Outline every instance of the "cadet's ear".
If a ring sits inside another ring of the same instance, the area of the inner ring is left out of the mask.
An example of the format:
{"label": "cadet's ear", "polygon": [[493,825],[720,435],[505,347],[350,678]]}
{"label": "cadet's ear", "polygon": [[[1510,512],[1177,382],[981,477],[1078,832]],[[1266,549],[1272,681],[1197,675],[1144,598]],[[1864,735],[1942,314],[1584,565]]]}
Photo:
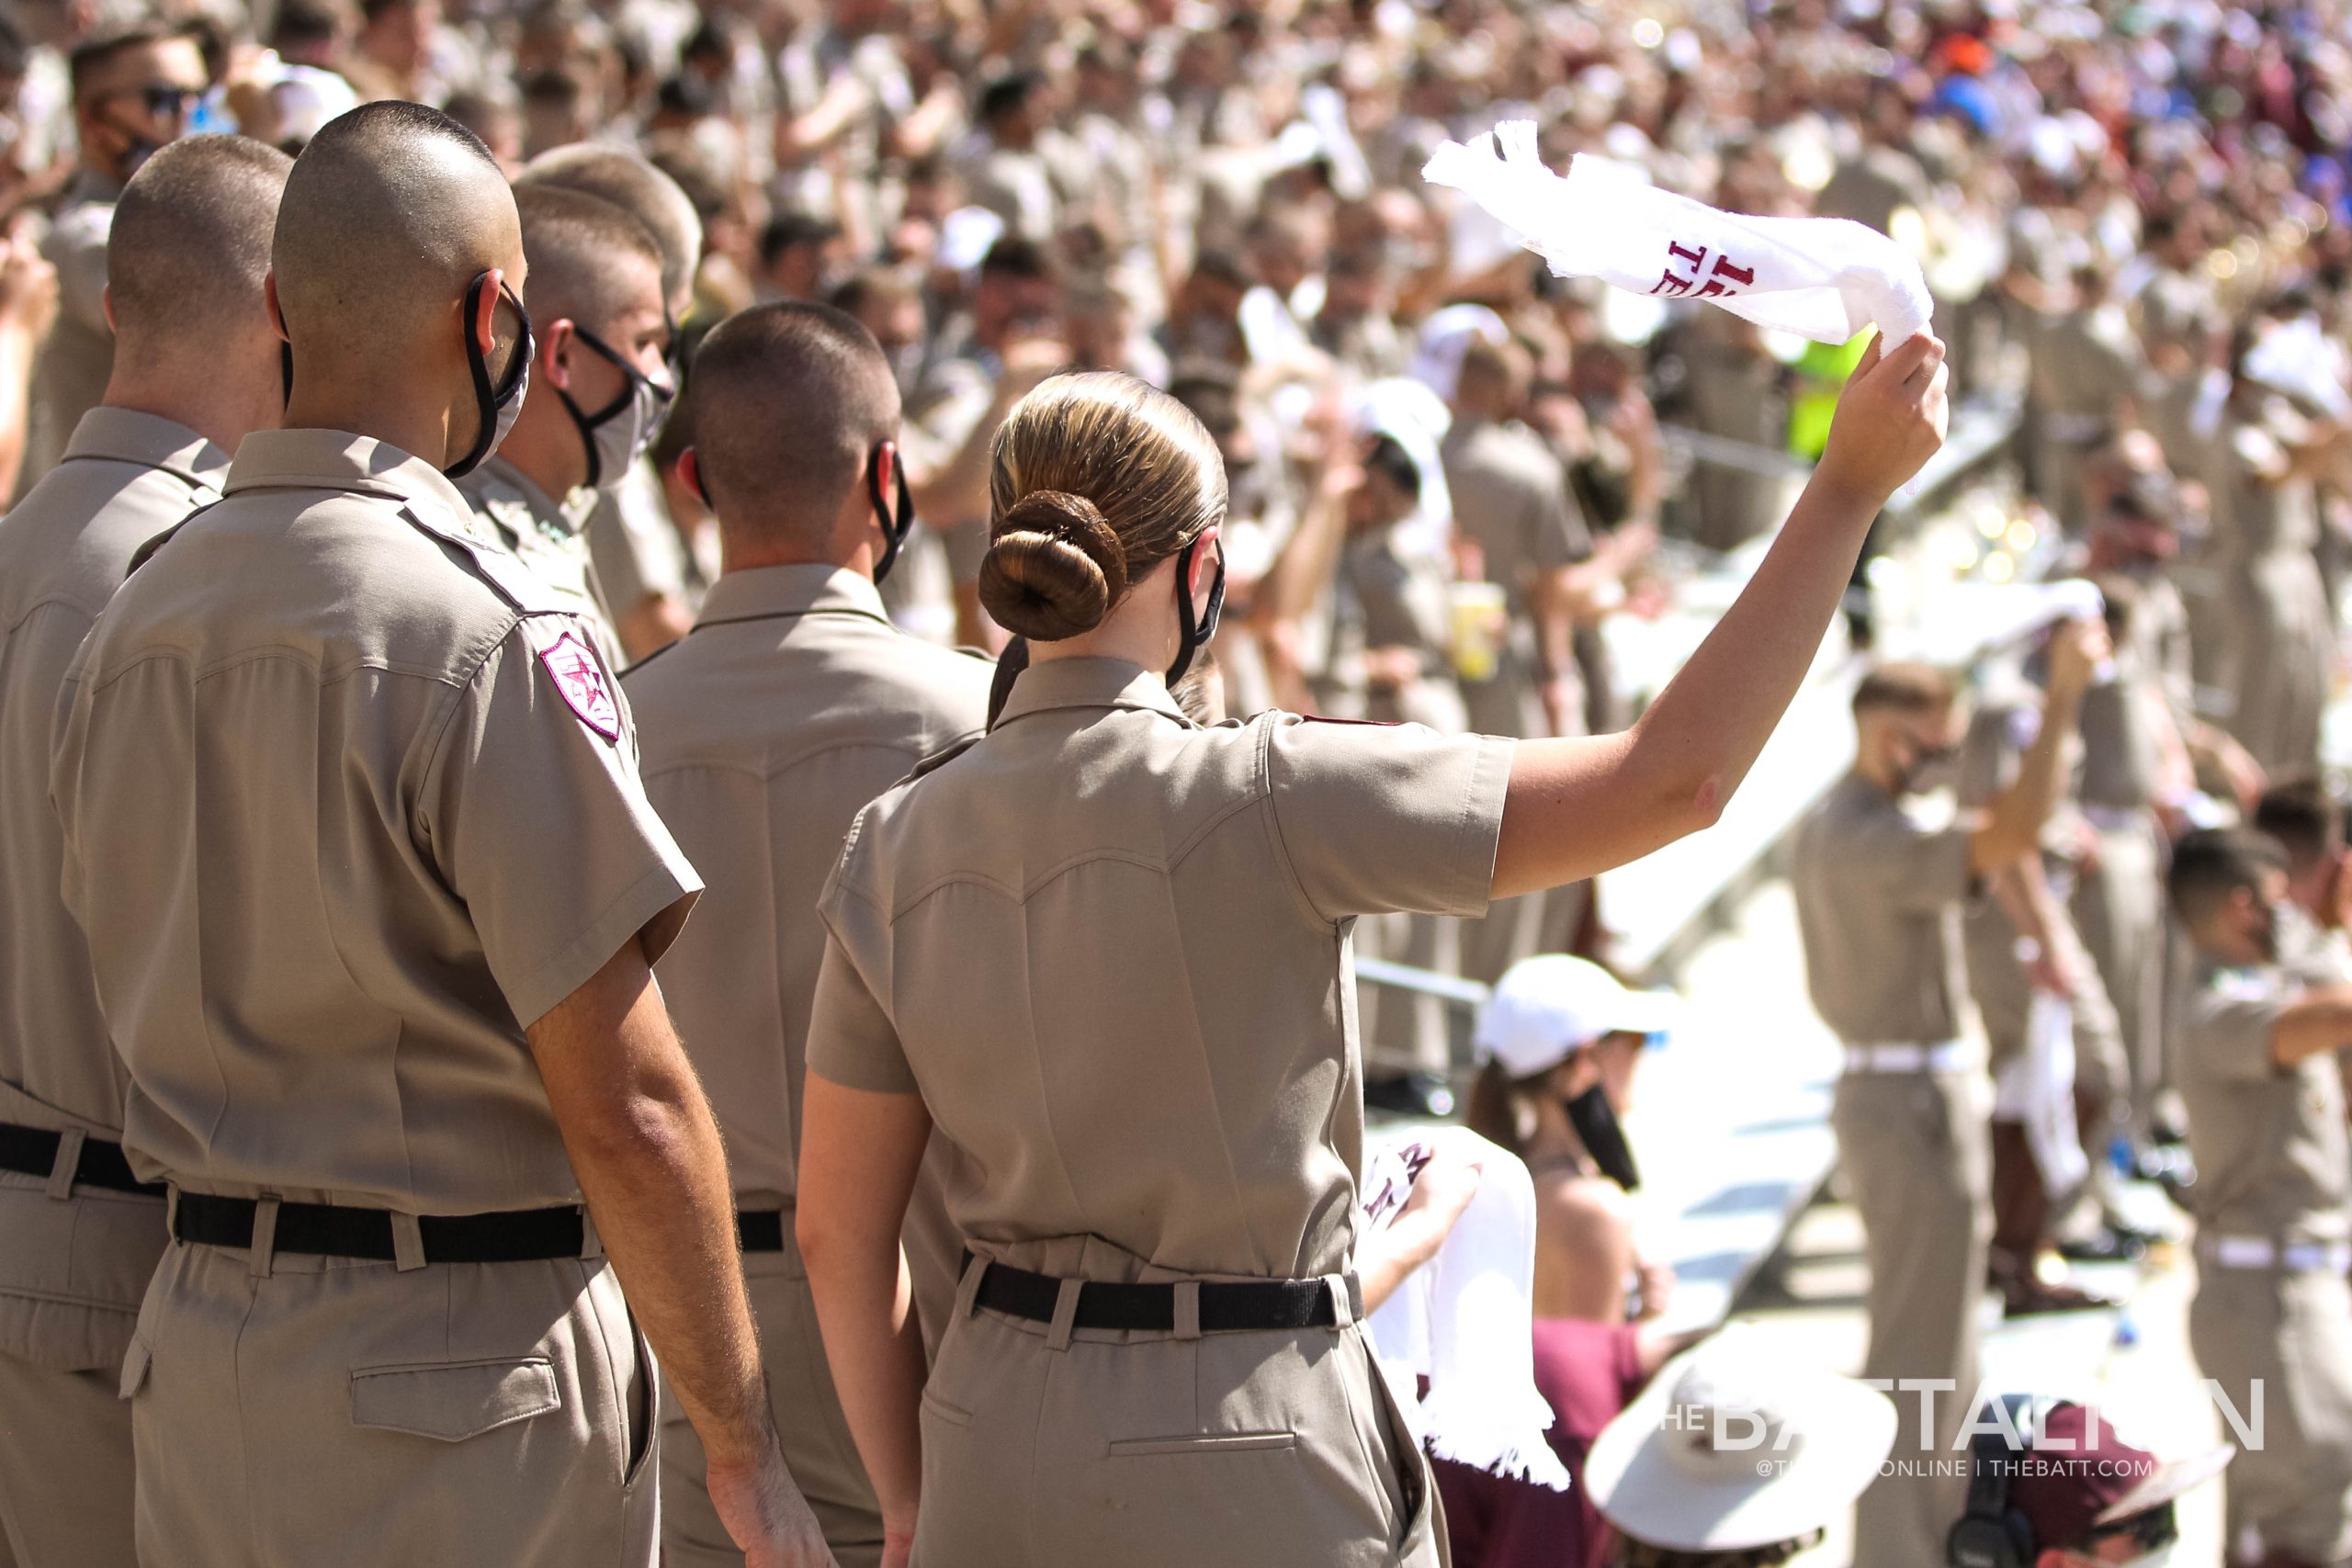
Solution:
{"label": "cadet's ear", "polygon": [[694,447],[688,446],[681,454],[675,466],[677,476],[689,491],[707,509],[711,504],[701,477],[697,454]]}
{"label": "cadet's ear", "polygon": [[[281,338],[290,342],[290,334],[286,324],[276,283],[274,269],[266,272],[263,285],[265,308],[273,327]],[[111,325],[111,310],[109,306],[109,322]]]}
{"label": "cadet's ear", "polygon": [[540,363],[535,371],[559,389],[568,389],[570,385],[570,352],[576,339],[576,322],[570,317],[560,317],[548,323],[537,341]]}
{"label": "cadet's ear", "polygon": [[117,331],[115,310],[112,300],[110,283],[102,289],[101,300],[103,316],[109,332]]}

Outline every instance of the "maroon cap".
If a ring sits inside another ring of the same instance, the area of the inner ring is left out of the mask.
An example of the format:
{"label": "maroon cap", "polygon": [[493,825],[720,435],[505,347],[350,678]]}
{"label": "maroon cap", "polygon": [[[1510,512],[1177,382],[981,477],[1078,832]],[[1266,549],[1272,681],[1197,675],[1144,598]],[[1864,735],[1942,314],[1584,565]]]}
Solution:
{"label": "maroon cap", "polygon": [[2067,1548],[2081,1544],[2096,1527],[2113,1524],[2156,1507],[2218,1473],[2233,1453],[2227,1447],[2161,1467],[2153,1455],[2121,1442],[2109,1422],[2093,1419],[2092,1412],[2078,1404],[2060,1403],[2048,1409],[2009,1488],[2009,1504],[2030,1522],[2038,1548]]}

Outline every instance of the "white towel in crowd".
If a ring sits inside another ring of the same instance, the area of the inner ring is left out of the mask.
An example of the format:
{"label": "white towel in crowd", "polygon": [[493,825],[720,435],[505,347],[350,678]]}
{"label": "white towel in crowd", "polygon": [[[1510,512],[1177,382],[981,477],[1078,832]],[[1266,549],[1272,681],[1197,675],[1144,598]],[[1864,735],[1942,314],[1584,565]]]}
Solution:
{"label": "white towel in crowd", "polygon": [[1470,146],[1450,141],[1438,148],[1423,170],[1424,179],[1463,191],[1544,256],[1557,276],[1597,276],[1617,287],[1663,299],[1708,299],[1759,325],[1840,344],[1874,323],[1891,346],[1927,326],[1934,309],[1918,262],[1894,241],[1860,223],[1838,219],[1752,217],[1727,213],[1649,185],[1638,168],[1577,153],[1566,178],[1552,172],[1539,157],[1534,122],[1513,119]]}
{"label": "white towel in crowd", "polygon": [[2023,1124],[2031,1156],[2048,1191],[2058,1198],[2073,1193],[2090,1174],[2089,1161],[2081,1143],[2074,1100],[2076,1068],[2072,1005],[2065,998],[2037,991],[2030,1003],[2024,1048],[2012,1056],[1996,1077],[1995,1116]]}
{"label": "white towel in crowd", "polygon": [[[1524,1165],[1507,1152],[1463,1128],[1400,1128],[1367,1154],[1364,1183],[1369,1232],[1388,1224],[1410,1186],[1419,1146],[1465,1139],[1483,1171],[1477,1191],[1433,1259],[1411,1276],[1367,1323],[1375,1352],[1417,1438],[1435,1456],[1563,1491],[1571,1479],[1544,1438],[1555,1415],[1533,1384],[1532,1295],[1536,1218],[1532,1183]],[[1417,1403],[1413,1396],[1419,1378],[1429,1378],[1429,1393]]]}

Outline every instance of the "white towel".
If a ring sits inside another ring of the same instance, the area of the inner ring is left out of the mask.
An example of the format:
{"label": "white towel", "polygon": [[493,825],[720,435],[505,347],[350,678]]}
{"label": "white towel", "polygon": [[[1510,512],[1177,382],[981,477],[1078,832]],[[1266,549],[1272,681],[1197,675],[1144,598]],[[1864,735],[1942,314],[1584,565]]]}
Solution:
{"label": "white towel", "polygon": [[[1388,1224],[1411,1181],[1413,1146],[1466,1139],[1482,1168],[1478,1190],[1431,1261],[1409,1277],[1367,1324],[1375,1351],[1401,1407],[1430,1453],[1564,1492],[1571,1479],[1544,1438],[1555,1416],[1533,1382],[1532,1293],[1535,1233],[1534,1197],[1531,1177],[1519,1159],[1462,1128],[1399,1128],[1387,1146],[1370,1152],[1363,1189],[1367,1197],[1367,1230]],[[1413,1396],[1419,1376],[1430,1379],[1429,1393],[1417,1403]]]}
{"label": "white towel", "polygon": [[2072,1006],[2065,998],[2037,991],[2030,1003],[2025,1047],[2011,1057],[1996,1077],[1995,1117],[2024,1125],[2030,1151],[2048,1192],[2056,1198],[2072,1194],[2091,1173],[2080,1139],[2074,1101],[2076,1069]]}
{"label": "white towel", "polygon": [[1597,276],[1619,288],[1661,299],[1708,299],[1761,326],[1788,331],[1821,343],[1842,344],[1875,322],[1891,346],[1928,326],[1934,307],[1917,261],[1894,240],[1850,220],[1736,216],[1650,186],[1638,169],[1589,154],[1577,154],[1565,179],[1542,163],[1532,121],[1514,120],[1497,126],[1492,142],[1443,143],[1422,170],[1425,180],[1462,190],[1546,258],[1556,276]]}

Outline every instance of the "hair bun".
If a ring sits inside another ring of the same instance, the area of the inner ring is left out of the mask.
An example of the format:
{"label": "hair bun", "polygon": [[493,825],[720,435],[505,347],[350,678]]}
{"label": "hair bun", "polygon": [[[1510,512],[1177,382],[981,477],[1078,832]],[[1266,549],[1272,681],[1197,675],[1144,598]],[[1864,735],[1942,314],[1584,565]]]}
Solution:
{"label": "hair bun", "polygon": [[1092,501],[1066,491],[1041,490],[1024,496],[999,519],[978,582],[982,604],[1001,626],[1035,641],[1055,641],[1080,635],[1099,626],[1127,587],[1125,552],[1117,536]]}

